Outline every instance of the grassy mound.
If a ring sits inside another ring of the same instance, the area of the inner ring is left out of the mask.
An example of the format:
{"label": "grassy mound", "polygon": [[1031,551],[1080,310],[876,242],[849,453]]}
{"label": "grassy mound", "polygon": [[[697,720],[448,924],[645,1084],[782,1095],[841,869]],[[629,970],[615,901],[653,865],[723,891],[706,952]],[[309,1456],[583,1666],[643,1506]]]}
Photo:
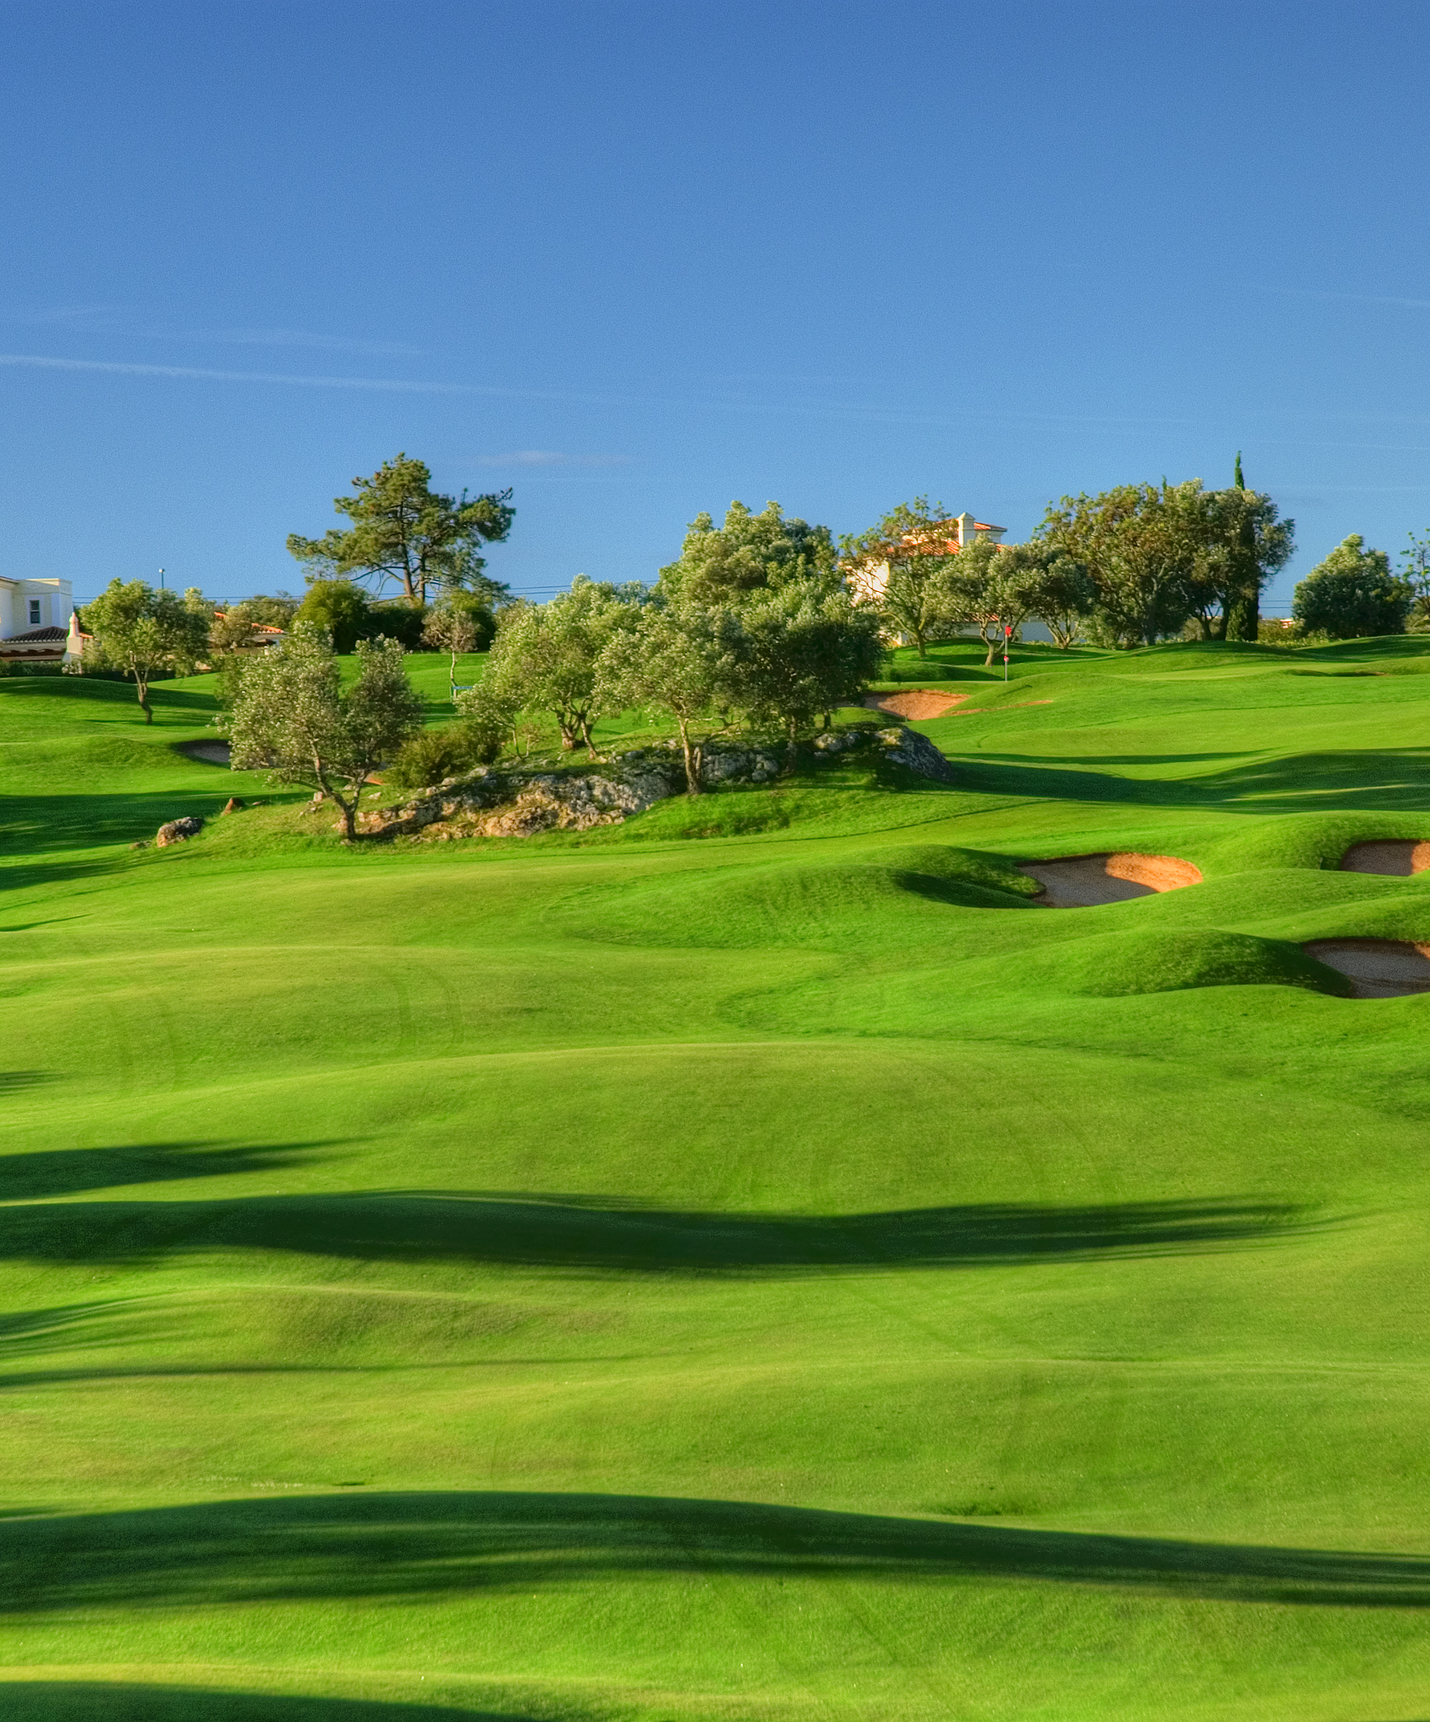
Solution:
{"label": "grassy mound", "polygon": [[[212,733],[210,680],[158,684],[150,730],[123,684],[0,678],[0,1304],[5,1716],[372,1722],[444,1715],[573,1722],[979,1717],[985,1722],[1375,1722],[1421,1715],[1430,1681],[1430,1460],[1425,1452],[1430,995],[1348,1005],[1342,979],[1297,949],[1315,939],[1430,939],[1430,879],[1337,871],[1350,840],[1430,836],[1430,639],[1296,651],[1212,644],[1127,653],[1018,648],[1006,687],[970,641],[895,656],[890,683],[968,692],[958,710],[917,726],[955,759],[957,783],[925,789],[850,766],[656,807],[626,826],[525,842],[344,847],[301,797],[177,752]],[[1186,857],[1204,884],[1063,915],[1032,907],[1020,859],[1116,851]],[[187,812],[211,823],[177,849],[129,848]],[[447,715],[446,660],[416,660],[434,722]],[[603,749],[645,731],[630,713],[601,727]],[[229,794],[266,804],[214,819]]]}
{"label": "grassy mound", "polygon": [[1137,929],[1068,942],[1029,956],[1002,977],[1004,984],[1017,989],[1097,997],[1112,997],[1166,992],[1205,987],[1289,985],[1346,997],[1350,991],[1341,976],[1305,955],[1295,944],[1211,929],[1175,932]]}

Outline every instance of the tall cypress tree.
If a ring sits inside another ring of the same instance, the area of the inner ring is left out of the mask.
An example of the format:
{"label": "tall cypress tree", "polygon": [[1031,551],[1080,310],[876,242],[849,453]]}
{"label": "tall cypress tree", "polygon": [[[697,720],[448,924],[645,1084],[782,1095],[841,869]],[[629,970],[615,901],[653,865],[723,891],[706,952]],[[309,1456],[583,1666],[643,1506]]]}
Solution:
{"label": "tall cypress tree", "polygon": [[[1259,590],[1256,554],[1255,526],[1248,516],[1241,524],[1238,560],[1246,573],[1248,583],[1242,593],[1228,609],[1225,639],[1231,641],[1256,641],[1259,636]],[[1240,450],[1235,459],[1234,488],[1245,492]]]}

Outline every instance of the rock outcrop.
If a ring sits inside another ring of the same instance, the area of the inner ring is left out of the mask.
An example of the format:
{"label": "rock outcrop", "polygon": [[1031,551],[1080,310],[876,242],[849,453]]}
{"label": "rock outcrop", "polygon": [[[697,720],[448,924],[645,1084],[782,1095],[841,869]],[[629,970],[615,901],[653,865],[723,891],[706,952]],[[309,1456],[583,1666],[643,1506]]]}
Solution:
{"label": "rock outcrop", "polygon": [[[579,831],[616,824],[685,789],[684,769],[677,743],[615,755],[602,769],[579,773],[537,772],[481,767],[425,789],[408,802],[360,814],[357,827],[364,835],[389,838],[422,836],[430,842],[473,837],[525,837],[552,830]],[[874,751],[884,759],[941,782],[954,776],[942,754],[925,737],[901,727],[876,731],[866,728],[820,734],[813,743],[817,760],[857,751]],[[706,748],[702,776],[707,786],[768,783],[778,777],[783,766],[778,755],[759,747]]]}
{"label": "rock outcrop", "polygon": [[154,840],[157,847],[165,847],[188,839],[199,834],[203,828],[204,821],[196,816],[184,816],[161,825]]}
{"label": "rock outcrop", "polygon": [[928,738],[905,727],[897,727],[878,731],[877,739],[886,759],[918,774],[938,781],[949,782],[954,780],[955,774],[947,759]]}

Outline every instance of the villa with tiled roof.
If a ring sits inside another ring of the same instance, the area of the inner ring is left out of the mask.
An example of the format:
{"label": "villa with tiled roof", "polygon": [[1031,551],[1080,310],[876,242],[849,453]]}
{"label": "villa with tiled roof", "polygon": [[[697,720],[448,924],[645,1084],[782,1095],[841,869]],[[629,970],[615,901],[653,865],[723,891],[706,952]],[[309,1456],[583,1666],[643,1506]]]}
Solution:
{"label": "villa with tiled roof", "polygon": [[[926,535],[921,533],[917,546],[911,537],[903,542],[911,550],[916,548],[924,554],[956,554],[964,547],[978,540],[987,540],[1000,545],[1007,528],[976,520],[972,513],[964,512],[958,516],[933,523]],[[867,601],[877,601],[885,590],[889,576],[889,562],[869,562],[848,568],[849,580],[857,595]]]}
{"label": "villa with tiled roof", "polygon": [[56,578],[0,578],[0,662],[26,663],[61,662],[70,648],[74,628],[71,582]]}

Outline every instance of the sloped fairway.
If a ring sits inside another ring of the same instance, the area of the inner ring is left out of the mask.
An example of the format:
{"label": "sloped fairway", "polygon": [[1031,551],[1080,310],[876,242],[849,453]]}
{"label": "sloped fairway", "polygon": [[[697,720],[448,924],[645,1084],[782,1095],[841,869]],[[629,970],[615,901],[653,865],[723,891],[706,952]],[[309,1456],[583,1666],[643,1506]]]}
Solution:
{"label": "sloped fairway", "polygon": [[[1123,656],[1031,654],[1005,693],[954,646],[916,666],[971,698],[922,728],[951,754],[959,781],[935,793],[803,780],[662,810],[588,842],[347,850],[295,800],[174,751],[206,732],[206,683],[161,685],[150,732],[116,684],[0,682],[0,1479],[0,1715],[23,1722],[404,1722],[432,1718],[767,1722],[1185,1718],[1192,1722],[1415,1722],[1430,1714],[1430,1083],[1430,996],[1364,1000],[1301,947],[1330,939],[1430,941],[1430,878],[1340,871],[1351,843],[1430,840],[1430,656],[1394,641],[1296,654],[1184,647]],[[1020,862],[1116,851],[1185,857],[1202,883],[1061,914],[1034,907]],[[216,811],[233,788],[266,801],[176,850],[131,850],[163,817]]]}

